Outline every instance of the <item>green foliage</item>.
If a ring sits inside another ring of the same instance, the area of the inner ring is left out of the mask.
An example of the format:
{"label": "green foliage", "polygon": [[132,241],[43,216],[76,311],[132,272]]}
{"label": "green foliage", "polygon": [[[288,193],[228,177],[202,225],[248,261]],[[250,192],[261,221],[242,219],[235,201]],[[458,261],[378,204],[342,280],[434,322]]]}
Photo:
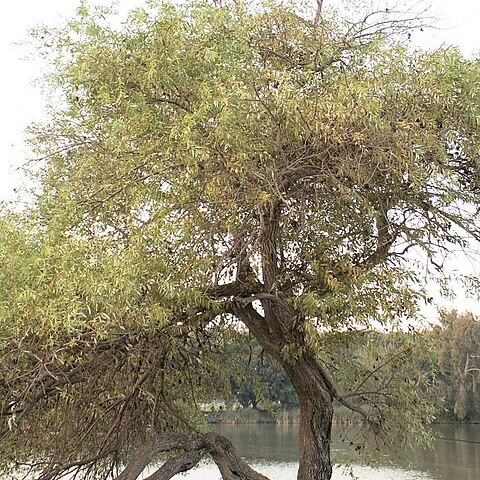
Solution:
{"label": "green foliage", "polygon": [[[0,377],[1,414],[10,423],[0,434],[3,455],[0,463],[6,472],[26,468],[35,454],[34,470],[44,472],[42,480],[59,478],[74,463],[87,478],[104,478],[132,456],[133,447],[156,433],[202,428],[196,413],[197,398],[206,398],[213,388],[226,388],[236,363],[226,346],[238,337],[240,321],[292,376],[296,364],[315,365],[326,397],[346,401],[320,367],[325,366],[337,384],[351,391],[353,406],[362,406],[376,441],[381,432],[423,431],[421,424],[432,412],[416,392],[417,383],[409,370],[414,364],[413,335],[402,334],[401,324],[415,317],[425,284],[408,252],[415,247],[429,259],[428,277],[440,272],[443,253],[480,237],[478,214],[479,174],[480,62],[464,59],[456,49],[445,48],[432,52],[410,51],[392,34],[410,26],[380,19],[377,24],[346,21],[335,15],[314,21],[290,4],[269,2],[256,7],[237,2],[218,7],[202,0],[178,5],[160,2],[132,12],[127,22],[114,26],[106,9],[92,10],[83,2],[76,17],[63,28],[38,30],[39,51],[53,62],[49,83],[60,99],[47,121],[30,129],[31,145],[41,158],[35,205],[23,215],[4,214],[0,231],[0,343],[2,366]],[[377,328],[394,329],[396,335],[382,336]],[[318,399],[318,392],[310,392],[309,402]]]}

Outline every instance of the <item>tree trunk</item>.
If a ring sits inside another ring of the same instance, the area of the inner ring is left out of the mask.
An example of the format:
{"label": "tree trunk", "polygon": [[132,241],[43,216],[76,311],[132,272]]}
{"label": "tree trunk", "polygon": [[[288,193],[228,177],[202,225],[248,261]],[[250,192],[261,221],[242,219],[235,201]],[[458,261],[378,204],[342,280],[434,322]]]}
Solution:
{"label": "tree trunk", "polygon": [[467,414],[468,392],[467,382],[468,380],[469,363],[470,359],[469,352],[466,356],[465,365],[463,371],[458,372],[459,382],[459,387],[455,396],[454,414],[456,415],[459,420],[464,420]]}
{"label": "tree trunk", "polygon": [[[288,310],[288,305],[283,305],[282,311],[271,312],[269,305],[263,305],[266,316],[270,315],[270,323],[250,305],[238,307],[234,312],[254,334],[257,340],[268,353],[280,363],[289,377],[298,396],[300,404],[299,449],[299,467],[297,480],[330,480],[332,473],[330,454],[331,432],[333,414],[332,395],[332,387],[314,353],[306,347],[301,332],[297,331],[295,335],[284,326],[293,324],[291,320],[294,316]],[[285,356],[284,347],[288,345],[297,345],[298,351]],[[286,318],[289,313],[292,318]],[[283,321],[277,321],[281,317]]]}
{"label": "tree trunk", "polygon": [[296,480],[330,480],[332,473],[332,468],[330,456],[331,432],[333,413],[332,397],[326,388],[324,380],[317,367],[317,362],[313,356],[307,354],[294,361],[285,360],[281,362],[295,389],[299,398],[300,406],[299,447],[299,468]]}

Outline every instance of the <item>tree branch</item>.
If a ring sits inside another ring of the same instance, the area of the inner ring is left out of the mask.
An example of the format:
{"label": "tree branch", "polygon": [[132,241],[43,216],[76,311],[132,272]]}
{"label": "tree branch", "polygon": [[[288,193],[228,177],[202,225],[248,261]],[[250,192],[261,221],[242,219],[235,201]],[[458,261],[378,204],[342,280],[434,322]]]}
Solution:
{"label": "tree branch", "polygon": [[238,297],[246,295],[250,295],[261,294],[265,289],[264,285],[260,282],[256,281],[251,284],[248,284],[237,280],[227,284],[218,285],[205,290],[206,295],[213,298]]}
{"label": "tree branch", "polygon": [[279,299],[274,295],[267,293],[263,293],[261,292],[250,296],[244,297],[242,297],[238,296],[233,298],[233,301],[243,306],[246,306],[257,300],[268,300],[275,301]]}
{"label": "tree branch", "polygon": [[223,480],[268,480],[268,478],[252,469],[236,452],[232,444],[227,438],[215,433],[210,433],[206,435],[206,442],[212,457],[220,471]]}
{"label": "tree branch", "polygon": [[318,25],[322,18],[322,14],[323,0],[316,0],[317,6],[315,15],[314,20],[314,30],[316,30],[318,26]]}
{"label": "tree branch", "polygon": [[184,453],[171,458],[164,463],[159,469],[145,480],[168,480],[178,473],[187,471],[197,465],[204,456],[210,454],[218,467],[223,480],[268,480],[268,478],[252,469],[236,452],[231,442],[221,435],[214,433],[201,434],[193,433],[185,433],[181,434],[165,434],[143,447],[135,458],[115,480],[136,480],[145,467],[154,460],[155,456],[159,453],[177,450],[184,450]]}
{"label": "tree branch", "polygon": [[232,307],[232,313],[237,316],[237,318],[245,324],[259,342],[267,351],[279,353],[281,348],[275,341],[270,328],[272,325],[267,322],[265,318],[261,315],[252,307],[251,303],[247,305],[243,305],[233,302]]}
{"label": "tree branch", "polygon": [[93,464],[115,453],[115,450],[110,450],[102,453],[102,454],[91,457],[81,460],[72,462],[64,465],[58,466],[52,470],[44,472],[37,480],[50,480],[56,477],[58,474],[67,472],[67,471],[76,467],[82,467]]}
{"label": "tree branch", "polygon": [[178,456],[171,458],[166,462],[156,471],[151,475],[144,480],[169,480],[176,474],[185,472],[196,466],[199,462],[208,452],[204,449],[195,449],[197,450],[188,451]]}

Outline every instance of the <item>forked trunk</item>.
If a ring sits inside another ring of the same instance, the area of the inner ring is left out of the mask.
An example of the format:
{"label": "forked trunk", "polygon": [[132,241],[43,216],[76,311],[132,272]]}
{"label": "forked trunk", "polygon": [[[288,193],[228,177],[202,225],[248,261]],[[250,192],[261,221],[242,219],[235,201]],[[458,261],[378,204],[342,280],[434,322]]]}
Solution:
{"label": "forked trunk", "polygon": [[269,480],[266,476],[252,469],[236,452],[231,442],[221,435],[212,432],[207,434],[191,433],[165,434],[157,438],[153,438],[136,452],[135,456],[115,480],[137,480],[147,466],[153,464],[158,454],[176,452],[162,465],[145,480],[169,480],[179,473],[183,473],[195,467],[201,459],[209,455],[213,459],[219,470],[222,480]]}

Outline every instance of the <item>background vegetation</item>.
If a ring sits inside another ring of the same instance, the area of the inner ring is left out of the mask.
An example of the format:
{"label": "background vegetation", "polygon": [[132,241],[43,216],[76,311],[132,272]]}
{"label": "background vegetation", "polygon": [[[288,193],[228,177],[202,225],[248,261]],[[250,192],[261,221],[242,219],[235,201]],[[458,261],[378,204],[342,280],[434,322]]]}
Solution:
{"label": "background vegetation", "polygon": [[[459,314],[455,311],[443,311],[438,325],[418,333],[424,343],[424,350],[420,349],[418,343],[415,346],[415,369],[412,378],[404,378],[413,384],[435,408],[435,421],[455,421],[476,422],[480,421],[480,320],[471,313]],[[240,342],[233,346],[232,355],[237,356],[244,369],[231,376],[231,390],[227,400],[232,399],[240,405],[235,407],[227,402],[222,408],[255,408],[266,409],[275,413],[279,410],[292,410],[294,415],[276,413],[279,421],[298,422],[298,399],[288,378],[280,367],[267,356],[258,345],[246,349]],[[387,365],[380,362],[371,369],[377,381],[386,383],[389,379]],[[341,421],[355,421],[351,411],[336,404],[336,420]],[[246,415],[237,415],[236,421],[266,421],[260,418]],[[400,356],[395,359],[389,359],[393,367],[401,371],[404,358]],[[350,353],[361,362],[359,347]],[[371,335],[375,342],[381,343],[383,336]],[[223,395],[221,389],[217,395]],[[227,415],[226,421],[232,421]]]}

